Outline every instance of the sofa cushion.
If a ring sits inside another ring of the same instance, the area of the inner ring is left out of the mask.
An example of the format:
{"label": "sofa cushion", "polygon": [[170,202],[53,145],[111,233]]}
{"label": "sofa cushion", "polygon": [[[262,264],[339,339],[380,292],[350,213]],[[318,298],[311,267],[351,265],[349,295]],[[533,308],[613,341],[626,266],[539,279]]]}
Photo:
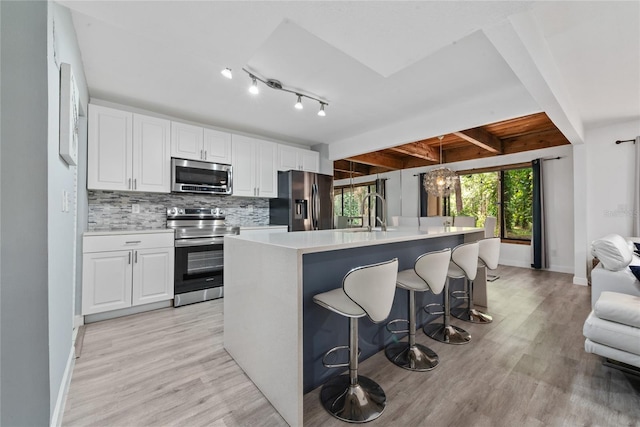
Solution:
{"label": "sofa cushion", "polygon": [[601,319],[592,311],[589,315],[584,324],[583,331],[583,335],[591,341],[610,347],[635,354],[640,356],[640,329],[631,326],[625,325],[619,323]]}
{"label": "sofa cushion", "polygon": [[640,297],[614,292],[604,291],[594,306],[594,311],[595,315],[602,319],[640,328]]}
{"label": "sofa cushion", "polygon": [[628,242],[621,236],[614,234],[612,234],[599,239],[592,241],[592,255],[599,259],[605,269],[613,271],[621,270],[629,265],[633,257],[633,252],[629,247]]}

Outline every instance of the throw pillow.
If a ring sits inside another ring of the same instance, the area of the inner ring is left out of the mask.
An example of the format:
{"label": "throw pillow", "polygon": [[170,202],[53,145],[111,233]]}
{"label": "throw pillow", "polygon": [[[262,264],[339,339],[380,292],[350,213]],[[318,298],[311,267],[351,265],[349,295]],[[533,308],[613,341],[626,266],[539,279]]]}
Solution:
{"label": "throw pillow", "polygon": [[612,234],[599,239],[592,241],[592,255],[600,260],[604,268],[608,270],[615,271],[621,270],[630,264],[633,258],[633,252],[630,248],[626,239],[616,234]]}

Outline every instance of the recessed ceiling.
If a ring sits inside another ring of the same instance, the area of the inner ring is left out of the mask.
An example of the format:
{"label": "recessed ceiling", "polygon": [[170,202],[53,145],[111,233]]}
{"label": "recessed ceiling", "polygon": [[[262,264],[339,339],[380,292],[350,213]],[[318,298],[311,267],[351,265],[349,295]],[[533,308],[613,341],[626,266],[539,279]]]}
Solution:
{"label": "recessed ceiling", "polygon": [[[443,122],[450,131],[467,129],[545,110],[534,99],[484,32],[521,14],[531,15],[550,52],[580,119],[587,125],[640,116],[639,74],[640,28],[638,2],[314,2],[288,2],[83,1],[62,3],[71,9],[91,97],[147,109],[185,119],[298,144],[349,145],[349,153],[373,151],[366,134],[377,131],[375,149],[412,142],[443,133]],[[240,68],[248,66],[265,78],[276,78],[284,84],[330,101],[325,118],[316,116],[318,106],[305,99],[305,110],[293,110],[294,95],[265,88],[257,98],[247,92],[250,81]],[[219,73],[224,66],[234,69],[234,79],[226,80]]]}

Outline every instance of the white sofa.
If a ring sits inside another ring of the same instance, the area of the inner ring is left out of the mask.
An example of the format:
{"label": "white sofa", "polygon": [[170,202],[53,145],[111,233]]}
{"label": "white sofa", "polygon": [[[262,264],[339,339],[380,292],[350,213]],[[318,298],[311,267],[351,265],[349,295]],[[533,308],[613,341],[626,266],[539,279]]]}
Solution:
{"label": "white sofa", "polygon": [[[592,245],[592,254],[602,261],[591,271],[591,282],[592,286],[591,303],[592,309],[603,291],[617,292],[631,295],[640,296],[640,282],[633,274],[628,266],[633,265],[640,266],[640,258],[631,251],[631,255],[618,253],[624,249],[619,247],[622,237],[614,235],[610,235],[594,241]],[[640,242],[640,238],[629,238],[624,241]],[[625,266],[623,266],[630,255],[630,262]]]}
{"label": "white sofa", "polygon": [[[634,254],[634,244],[618,235],[609,235],[592,242],[592,254],[601,261],[592,271],[592,310],[584,324],[583,331],[585,338],[585,351],[638,368],[640,368],[640,282],[628,266],[633,265],[640,266],[640,257]],[[639,241],[636,237],[633,241]]]}

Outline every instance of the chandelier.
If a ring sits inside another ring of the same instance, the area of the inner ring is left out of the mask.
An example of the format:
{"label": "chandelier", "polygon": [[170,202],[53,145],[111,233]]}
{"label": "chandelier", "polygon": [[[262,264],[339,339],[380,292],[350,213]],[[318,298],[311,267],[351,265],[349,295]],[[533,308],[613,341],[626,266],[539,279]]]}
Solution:
{"label": "chandelier", "polygon": [[[423,185],[426,192],[430,195],[438,197],[447,197],[455,190],[455,186],[459,179],[455,171],[443,166],[429,171],[424,176]],[[443,136],[439,136],[440,144],[440,165],[442,162],[442,142]]]}

